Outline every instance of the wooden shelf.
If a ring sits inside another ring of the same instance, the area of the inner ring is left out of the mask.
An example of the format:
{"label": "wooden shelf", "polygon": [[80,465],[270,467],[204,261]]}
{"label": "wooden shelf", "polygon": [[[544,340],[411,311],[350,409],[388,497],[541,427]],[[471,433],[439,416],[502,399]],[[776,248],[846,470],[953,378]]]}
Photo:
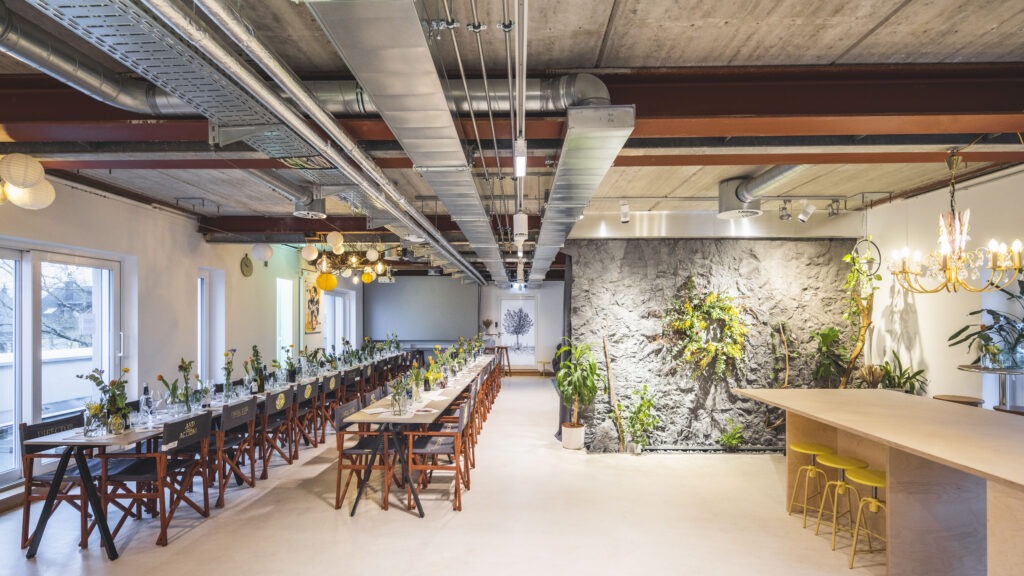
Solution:
{"label": "wooden shelf", "polygon": [[958,369],[963,371],[986,374],[1017,375],[1024,375],[1024,368],[1010,368],[1004,369],[984,368],[976,364],[969,365],[959,365]]}

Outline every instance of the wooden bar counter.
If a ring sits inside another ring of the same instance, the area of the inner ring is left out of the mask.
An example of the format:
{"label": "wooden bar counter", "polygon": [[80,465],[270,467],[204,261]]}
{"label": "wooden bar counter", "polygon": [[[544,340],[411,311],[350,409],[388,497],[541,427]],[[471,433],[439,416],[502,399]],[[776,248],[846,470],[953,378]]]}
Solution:
{"label": "wooden bar counter", "polygon": [[[887,487],[883,499],[887,501],[888,567],[890,575],[1019,575],[1024,565],[1024,417],[885,390],[753,389],[735,389],[738,394],[787,410],[786,442],[814,442],[835,447],[837,453],[866,460],[871,468],[887,471]],[[787,505],[799,465],[806,464],[806,456],[787,450],[788,480],[784,501]]]}

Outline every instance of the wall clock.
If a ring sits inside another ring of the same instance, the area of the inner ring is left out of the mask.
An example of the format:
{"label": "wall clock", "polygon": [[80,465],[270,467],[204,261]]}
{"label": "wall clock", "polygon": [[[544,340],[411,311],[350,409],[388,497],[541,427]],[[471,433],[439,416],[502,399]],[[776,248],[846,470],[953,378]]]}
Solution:
{"label": "wall clock", "polygon": [[248,254],[246,253],[241,260],[240,264],[240,268],[241,272],[244,277],[250,277],[253,272],[253,263]]}

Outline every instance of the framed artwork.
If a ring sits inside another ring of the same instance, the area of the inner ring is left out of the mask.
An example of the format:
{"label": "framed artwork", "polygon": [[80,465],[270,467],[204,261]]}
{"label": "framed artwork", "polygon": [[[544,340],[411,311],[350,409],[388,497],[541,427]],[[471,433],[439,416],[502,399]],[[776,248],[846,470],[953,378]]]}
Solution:
{"label": "framed artwork", "polygon": [[501,336],[501,345],[508,346],[510,364],[514,366],[536,366],[535,352],[536,348],[536,300],[532,298],[502,299],[500,303],[500,312],[499,329]]}
{"label": "framed artwork", "polygon": [[320,333],[322,329],[320,313],[321,309],[321,294],[320,289],[316,286],[315,275],[310,274],[303,277],[303,298],[305,309],[305,315],[304,330],[305,334],[313,334]]}

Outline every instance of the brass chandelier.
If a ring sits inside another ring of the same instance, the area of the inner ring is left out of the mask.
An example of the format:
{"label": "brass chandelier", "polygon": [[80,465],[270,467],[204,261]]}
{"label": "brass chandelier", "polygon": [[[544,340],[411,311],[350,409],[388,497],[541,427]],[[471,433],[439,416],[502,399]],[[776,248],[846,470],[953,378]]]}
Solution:
{"label": "brass chandelier", "polygon": [[914,293],[925,294],[936,293],[940,291],[955,292],[962,290],[975,293],[1000,291],[1015,281],[1021,273],[1022,245],[1020,240],[1015,240],[1010,247],[993,239],[986,249],[967,250],[966,245],[969,238],[970,210],[956,211],[956,172],[962,165],[962,158],[954,152],[945,160],[951,174],[949,187],[950,201],[950,212],[939,215],[938,237],[938,248],[923,258],[920,252],[911,253],[908,247],[894,253],[890,271],[903,289]]}

